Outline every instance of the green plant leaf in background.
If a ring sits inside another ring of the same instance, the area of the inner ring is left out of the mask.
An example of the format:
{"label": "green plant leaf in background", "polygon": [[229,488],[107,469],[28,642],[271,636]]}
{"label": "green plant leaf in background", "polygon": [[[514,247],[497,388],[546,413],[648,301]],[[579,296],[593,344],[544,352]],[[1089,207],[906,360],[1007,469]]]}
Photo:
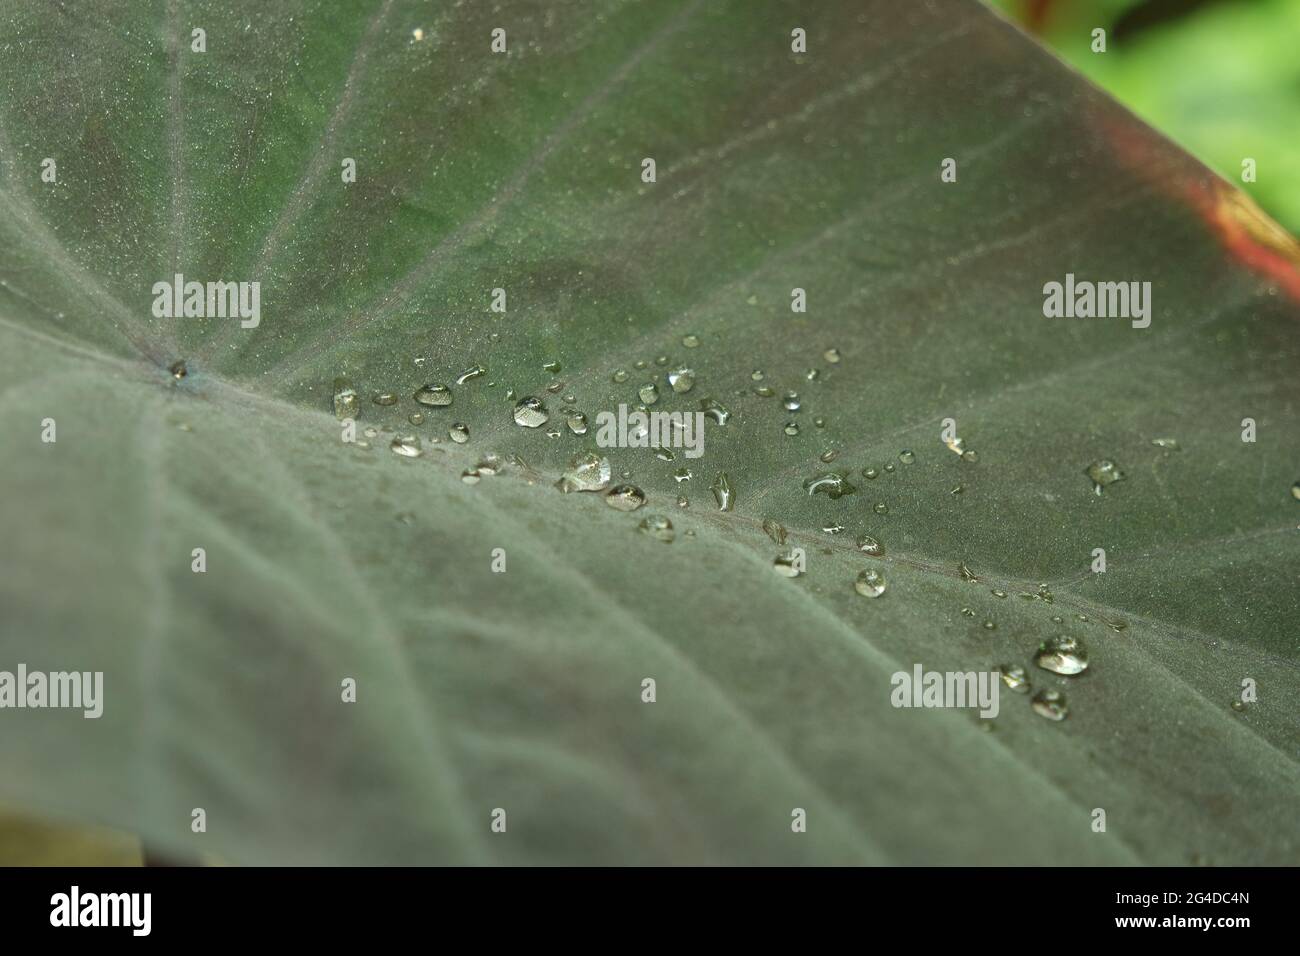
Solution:
{"label": "green plant leaf in background", "polygon": [[[127,829],[168,856],[250,863],[1288,863],[1300,851],[1297,679],[1297,307],[1290,241],[1225,185],[977,3],[545,2],[22,3],[0,14],[0,358],[4,371],[0,668],[103,670],[104,716],[49,710],[0,711],[0,800],[28,814]],[[1035,687],[1066,694],[1069,718],[1050,722],[1008,690],[997,718],[890,706],[890,675],[920,663],[931,671],[1027,665]],[[700,459],[661,460],[649,449],[603,449],[565,425],[567,405],[594,419],[654,383],[662,410],[721,403]],[[1153,283],[1153,321],[1044,318],[1042,286],[1066,275]],[[261,320],[154,318],[152,286],[178,272],[195,281],[260,281]],[[553,486],[572,456],[601,451],[648,499],[631,515]],[[1067,679],[1032,666],[1038,643],[1060,633],[1086,642],[1091,668]],[[332,399],[341,376],[361,393],[357,444],[342,443]],[[836,499],[804,490],[805,478],[842,469],[857,490]],[[526,395],[543,399],[550,421],[520,428],[511,410]],[[1115,460],[1127,477],[1096,495],[1084,469]],[[789,580],[772,563],[790,545],[806,549],[807,573]],[[453,405],[424,408],[411,395],[426,383],[450,386]],[[948,417],[977,462],[952,453],[939,438]],[[649,514],[671,519],[673,542],[637,530]],[[853,587],[866,568],[888,583],[874,600]],[[665,373],[685,365],[695,373],[690,392],[670,389]],[[735,507],[720,512],[710,488],[725,473]],[[389,452],[403,434],[420,438],[420,458]],[[791,53],[791,29],[807,30],[807,53]],[[857,550],[860,534],[879,539],[882,557]],[[791,832],[792,809],[807,810],[807,833]],[[1234,710],[1247,678],[1259,700]]]}
{"label": "green plant leaf in background", "polygon": [[[1252,196],[1263,208],[1293,232],[1300,229],[1300,152],[1295,149],[1296,130],[1300,127],[1300,59],[1295,53],[1300,30],[1300,6],[1290,0],[1184,0],[1174,3],[1142,0],[998,0],[995,5],[1041,29],[1043,40],[1070,63],[1136,113]],[[1104,55],[1092,52],[1092,29],[1106,28],[1108,40]],[[1242,182],[1243,159],[1254,160],[1253,178]]]}

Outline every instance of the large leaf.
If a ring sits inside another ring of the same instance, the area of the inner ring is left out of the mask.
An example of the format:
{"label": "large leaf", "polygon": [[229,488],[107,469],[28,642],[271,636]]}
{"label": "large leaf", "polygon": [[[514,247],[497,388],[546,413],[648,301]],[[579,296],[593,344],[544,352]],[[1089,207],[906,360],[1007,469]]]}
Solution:
{"label": "large leaf", "polygon": [[[1229,188],[976,3],[615,2],[383,3],[21,3],[0,17],[0,281],[4,438],[1,668],[103,670],[106,704],[100,720],[54,709],[0,711],[0,800],[28,812],[133,830],[166,855],[262,862],[1294,862],[1300,843],[1297,671],[1296,259],[1291,241]],[[731,418],[708,425],[704,457],[664,463],[646,448],[608,450],[649,499],[631,515],[553,486],[571,456],[597,447],[563,427],[564,394],[593,420],[656,379],[667,410],[719,400]],[[917,665],[942,672],[1028,664],[1036,687],[1064,691],[1071,714],[1053,723],[1007,691],[998,717],[891,706],[891,674]],[[1043,284],[1066,276],[1153,283],[1153,323],[1043,317]],[[261,281],[261,321],[153,318],[151,286],[177,272],[195,280]],[[1032,667],[1033,650],[1054,633],[1085,640],[1092,667],[1069,679]],[[331,402],[339,375],[361,391],[369,447],[344,444]],[[806,575],[780,577],[763,519],[779,521],[809,557]],[[544,397],[560,436],[515,425],[509,393]],[[854,495],[808,495],[802,480],[830,468],[850,472]],[[419,409],[410,395],[426,382],[452,384],[452,407]],[[1113,458],[1128,477],[1095,495],[1084,468]],[[474,485],[461,478],[489,452],[514,463]],[[852,586],[864,567],[883,572],[888,591],[872,601]],[[964,461],[939,440],[947,417],[980,460]],[[405,430],[422,436],[422,458],[391,455],[387,443]],[[677,396],[663,377],[678,362],[695,369],[695,389]],[[708,487],[723,472],[736,492],[734,511],[718,511]],[[646,514],[671,517],[674,543],[636,531]],[[881,540],[882,559],[855,549],[863,532]],[[469,425],[467,445],[446,440],[451,421]],[[793,28],[807,30],[808,53],[791,53]],[[489,310],[493,288],[507,289],[507,313]],[[807,313],[791,312],[791,289],[807,290]],[[507,30],[508,54],[489,49],[495,27]],[[57,159],[57,184],[41,180],[42,158]],[[1106,549],[1107,573],[1090,572],[1093,548]],[[207,573],[191,572],[193,548],[206,548]],[[207,833],[190,832],[195,807],[207,810]],[[807,833],[791,832],[794,807],[807,810]],[[1234,710],[1248,677],[1259,700]],[[453,384],[475,362],[489,374]]]}

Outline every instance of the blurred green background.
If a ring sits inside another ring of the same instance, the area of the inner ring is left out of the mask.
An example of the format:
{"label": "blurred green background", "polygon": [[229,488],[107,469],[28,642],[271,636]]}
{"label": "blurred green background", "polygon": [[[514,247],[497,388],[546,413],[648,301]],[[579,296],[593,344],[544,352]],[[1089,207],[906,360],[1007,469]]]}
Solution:
{"label": "blurred green background", "polygon": [[[1243,187],[1258,204],[1294,234],[1300,234],[1300,0],[988,0],[1130,109],[1230,181]],[[1106,53],[1092,53],[1092,30],[1098,26],[1106,29]],[[1256,160],[1256,183],[1242,182],[1242,159],[1248,157]]]}

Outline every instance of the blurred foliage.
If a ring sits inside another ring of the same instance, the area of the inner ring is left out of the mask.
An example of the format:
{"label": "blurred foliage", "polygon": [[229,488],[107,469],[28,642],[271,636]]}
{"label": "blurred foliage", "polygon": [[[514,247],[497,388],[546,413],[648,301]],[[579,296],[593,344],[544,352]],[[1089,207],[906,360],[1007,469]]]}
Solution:
{"label": "blurred foliage", "polygon": [[0,808],[0,866],[139,866],[142,861],[140,841],[134,835],[110,829],[80,825],[75,826],[38,820]]}
{"label": "blurred foliage", "polygon": [[[989,0],[1145,120],[1235,184],[1241,185],[1265,210],[1294,233],[1300,232],[1300,3],[1295,0]],[[1107,53],[1092,53],[1091,34],[1096,26],[1107,29]],[[1257,161],[1257,182],[1241,183],[1242,160],[1247,156]]]}

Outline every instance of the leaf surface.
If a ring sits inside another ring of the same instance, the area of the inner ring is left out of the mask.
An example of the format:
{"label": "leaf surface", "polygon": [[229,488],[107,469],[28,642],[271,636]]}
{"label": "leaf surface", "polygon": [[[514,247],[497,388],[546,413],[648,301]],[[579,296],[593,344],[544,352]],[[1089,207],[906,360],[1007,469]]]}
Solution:
{"label": "leaf surface", "polygon": [[[1297,277],[1294,242],[1223,183],[976,3],[955,3],[281,3],[40,4],[23,0],[0,15],[0,366],[4,371],[0,668],[104,671],[105,714],[11,709],[0,714],[0,803],[134,832],[165,853],[249,863],[1295,863],[1300,845],[1297,686]],[[573,455],[599,449],[564,426],[565,395],[593,421],[656,381],[664,411],[725,404],[727,424],[708,423],[703,457],[662,462],[648,448],[606,450],[649,500],[631,515],[552,486]],[[1036,688],[1063,689],[1071,714],[1054,724],[1004,688],[999,717],[891,706],[891,675],[917,665],[944,672],[1027,665]],[[1043,317],[1043,284],[1066,277],[1152,282],[1153,323]],[[260,281],[262,320],[154,318],[152,286],[178,272],[194,280]],[[1064,679],[1032,666],[1038,642],[1057,633],[1087,642],[1090,670]],[[340,375],[359,390],[369,447],[343,444],[331,399]],[[763,520],[779,521],[808,556],[806,575],[781,578]],[[508,394],[543,397],[552,420],[539,430],[516,426]],[[846,471],[857,491],[834,501],[801,485],[829,469]],[[1094,495],[1085,467],[1113,459],[1127,478]],[[427,382],[451,386],[453,406],[421,409],[410,396]],[[872,601],[852,587],[863,568],[882,571],[888,591]],[[980,459],[966,462],[939,439],[945,417]],[[724,472],[736,493],[734,511],[717,511],[709,487]],[[671,545],[636,530],[649,513],[674,522]],[[509,462],[500,475],[461,481],[489,453]],[[391,455],[390,439],[419,434],[421,458]],[[694,389],[675,395],[664,373],[686,364]],[[1259,701],[1233,711],[1246,677],[1257,682]],[[882,559],[855,549],[861,533],[880,539]],[[792,28],[807,30],[808,53],[790,53]],[[57,159],[58,183],[40,180],[42,158]],[[792,808],[807,810],[807,833],[791,833]],[[467,445],[447,440],[453,421],[469,425]],[[1093,548],[1106,549],[1107,573],[1090,573]],[[507,833],[490,831],[493,809],[508,811]],[[507,30],[508,53],[489,50],[496,27]],[[489,310],[494,288],[507,290],[506,314]],[[57,421],[57,442],[41,443],[42,419]],[[489,373],[454,385],[477,362]]]}

